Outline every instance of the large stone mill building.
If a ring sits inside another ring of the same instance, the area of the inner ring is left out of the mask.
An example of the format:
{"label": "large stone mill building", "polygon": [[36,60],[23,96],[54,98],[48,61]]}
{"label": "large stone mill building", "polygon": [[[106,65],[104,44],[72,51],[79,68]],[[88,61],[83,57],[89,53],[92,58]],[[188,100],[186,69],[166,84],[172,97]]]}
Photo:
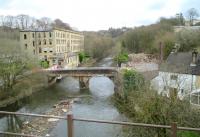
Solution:
{"label": "large stone mill building", "polygon": [[74,67],[78,66],[79,62],[78,53],[84,49],[84,35],[81,33],[77,31],[68,30],[62,29],[54,28],[52,29],[43,31],[35,30],[24,30],[20,31],[20,43],[22,51],[31,57],[35,57],[39,59],[41,61],[47,61],[49,64],[49,66],[58,65],[64,67]]}

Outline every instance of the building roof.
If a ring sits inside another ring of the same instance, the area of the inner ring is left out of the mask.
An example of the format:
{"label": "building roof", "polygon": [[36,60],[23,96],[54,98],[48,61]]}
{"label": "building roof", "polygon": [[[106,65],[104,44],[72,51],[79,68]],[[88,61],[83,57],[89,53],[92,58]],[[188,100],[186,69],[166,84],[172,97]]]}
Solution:
{"label": "building roof", "polygon": [[51,29],[44,29],[46,30],[40,29],[23,29],[25,30],[20,30],[20,32],[49,32],[53,30]]}
{"label": "building roof", "polygon": [[36,29],[28,29],[20,30],[20,32],[50,32],[54,30],[56,30],[68,32],[78,34],[82,34],[83,36],[83,33],[79,31],[71,30],[70,30],[59,28],[53,27],[55,28],[49,28],[45,30],[43,29],[38,29],[40,28]]}
{"label": "building roof", "polygon": [[160,71],[168,72],[177,73],[187,74],[200,75],[200,54],[197,55],[197,59],[196,66],[191,66],[192,60],[192,52],[175,52],[170,54],[165,62],[161,64],[160,69]]}

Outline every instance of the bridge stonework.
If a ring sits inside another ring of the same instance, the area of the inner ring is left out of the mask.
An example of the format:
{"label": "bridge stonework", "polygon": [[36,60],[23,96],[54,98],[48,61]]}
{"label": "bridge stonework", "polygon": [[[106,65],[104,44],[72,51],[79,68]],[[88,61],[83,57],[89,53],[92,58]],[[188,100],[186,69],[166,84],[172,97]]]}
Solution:
{"label": "bridge stonework", "polygon": [[72,77],[76,78],[79,82],[79,85],[81,89],[89,89],[89,81],[91,77],[102,76],[108,77],[108,78],[112,80],[115,86],[114,90],[116,91],[114,92],[118,92],[118,83],[117,81],[118,69],[114,67],[80,67],[76,68],[66,69],[50,70],[46,70],[46,71],[48,74],[48,78],[50,85],[52,81],[55,82],[56,78],[61,77]]}

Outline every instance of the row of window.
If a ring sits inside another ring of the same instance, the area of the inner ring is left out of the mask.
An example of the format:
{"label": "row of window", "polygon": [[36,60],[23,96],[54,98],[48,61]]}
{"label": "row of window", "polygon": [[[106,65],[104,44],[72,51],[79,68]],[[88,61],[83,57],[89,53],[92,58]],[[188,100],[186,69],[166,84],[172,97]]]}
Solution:
{"label": "row of window", "polygon": [[72,56],[74,57],[66,57],[64,61],[64,62],[68,63],[73,62],[71,63],[76,62],[77,62],[77,58],[79,57],[76,56]]}
{"label": "row of window", "polygon": [[52,37],[52,33],[50,32],[38,32],[38,36],[39,38],[44,37],[44,38],[48,36],[47,35],[50,37]]}
{"label": "row of window", "polygon": [[67,34],[60,32],[56,32],[55,34],[57,38],[70,38],[68,37],[71,35]]}
{"label": "row of window", "polygon": [[47,41],[45,38],[43,41],[39,40],[38,45],[48,45],[46,44],[52,45],[52,40]]}
{"label": "row of window", "polygon": [[[56,52],[60,53],[61,52],[68,52],[73,50],[77,51],[75,50],[80,50],[80,47],[78,46],[72,46],[74,47],[70,46],[72,47],[68,46],[57,46],[56,48]],[[39,49],[39,53],[42,53],[42,50],[40,46]],[[25,44],[25,51],[28,47],[28,44]],[[36,46],[34,44],[34,40],[33,42],[33,46]],[[41,43],[40,42],[40,44],[41,44]]]}
{"label": "row of window", "polygon": [[[67,33],[67,34],[64,32],[56,32],[55,35],[57,38],[70,38],[70,34]],[[79,35],[75,35],[71,34],[71,38],[74,39],[82,39],[83,37]]]}
{"label": "row of window", "polygon": [[68,40],[64,40],[56,39],[56,44],[67,44],[69,46],[70,45],[69,40],[67,41]]}
{"label": "row of window", "polygon": [[74,39],[82,39],[82,36],[76,35],[71,35],[71,38]]}
{"label": "row of window", "polygon": [[[52,45],[52,41],[50,39],[49,42],[47,40],[43,40],[43,44],[41,40],[40,42],[39,40],[38,45],[43,45],[41,44],[46,45],[48,45],[46,44]],[[35,41],[32,42],[33,48],[35,45]]]}
{"label": "row of window", "polygon": [[[33,31],[32,36],[32,38],[35,38],[35,34],[37,34],[38,38],[44,37],[45,39],[47,36],[52,37],[52,32],[38,32],[34,33]],[[61,32],[57,32],[55,33],[57,38],[68,38],[71,36],[68,34],[66,34]],[[82,39],[82,36],[76,35],[71,35],[72,40],[73,39]],[[24,34],[24,39],[27,39],[27,34]]]}
{"label": "row of window", "polygon": [[[51,53],[54,51],[52,50],[43,50],[44,53],[49,53],[47,52]],[[39,53],[42,53],[42,49],[43,48],[39,47]]]}
{"label": "row of window", "polygon": [[81,44],[82,42],[82,40],[71,40],[71,43],[74,44]]}
{"label": "row of window", "polygon": [[[56,39],[56,44],[65,44],[69,45],[70,43],[70,41],[68,40]],[[71,44],[81,44],[83,42],[80,40],[71,40]]]}
{"label": "row of window", "polygon": [[[37,32],[38,38],[44,37],[44,38],[48,35],[50,37],[52,37],[52,33],[50,32]],[[35,34],[37,33],[32,33],[32,38],[35,38]],[[24,34],[24,39],[27,39],[27,34]]]}
{"label": "row of window", "polygon": [[57,46],[56,48],[56,52],[59,53],[72,51],[74,49],[72,47],[68,46]]}

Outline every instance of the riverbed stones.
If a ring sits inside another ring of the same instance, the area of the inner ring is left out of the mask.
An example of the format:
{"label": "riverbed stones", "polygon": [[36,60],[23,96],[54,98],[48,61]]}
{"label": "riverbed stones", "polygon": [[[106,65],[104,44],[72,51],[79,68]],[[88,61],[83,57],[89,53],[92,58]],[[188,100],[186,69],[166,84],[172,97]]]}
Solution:
{"label": "riverbed stones", "polygon": [[55,122],[59,120],[60,119],[50,118],[49,117],[48,122]]}
{"label": "riverbed stones", "polygon": [[62,109],[63,112],[67,112],[67,109]]}
{"label": "riverbed stones", "polygon": [[[38,117],[40,118],[35,118],[30,121],[28,121],[24,122],[22,128],[21,133],[27,134],[31,134],[37,136],[51,136],[48,133],[54,128],[59,120],[54,118],[44,118]],[[64,100],[53,106],[53,109],[49,112],[45,113],[45,115],[59,116],[63,116],[66,115],[67,112],[71,111],[72,106],[71,108],[72,103],[71,100]]]}

